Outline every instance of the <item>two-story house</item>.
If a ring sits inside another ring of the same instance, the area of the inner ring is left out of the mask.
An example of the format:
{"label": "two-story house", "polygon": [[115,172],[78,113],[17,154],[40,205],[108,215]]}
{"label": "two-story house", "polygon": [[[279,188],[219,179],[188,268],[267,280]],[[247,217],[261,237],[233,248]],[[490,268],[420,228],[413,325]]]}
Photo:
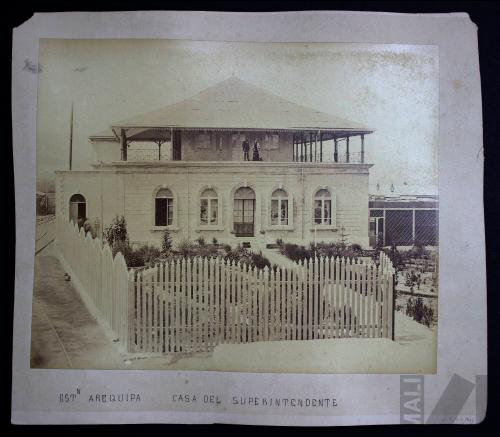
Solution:
{"label": "two-story house", "polygon": [[163,230],[168,229],[174,242],[204,237],[208,242],[215,238],[220,242],[232,244],[248,243],[254,248],[280,240],[307,245],[310,241],[337,241],[343,234],[352,243],[368,246],[368,183],[370,164],[365,162],[365,136],[374,130],[292,102],[237,78],[230,78],[187,99],[158,110],[110,125],[109,131],[89,137],[96,158],[90,171],[57,171],[57,214],[68,219],[87,217],[99,233],[116,215],[125,217],[131,243],[159,243]]}

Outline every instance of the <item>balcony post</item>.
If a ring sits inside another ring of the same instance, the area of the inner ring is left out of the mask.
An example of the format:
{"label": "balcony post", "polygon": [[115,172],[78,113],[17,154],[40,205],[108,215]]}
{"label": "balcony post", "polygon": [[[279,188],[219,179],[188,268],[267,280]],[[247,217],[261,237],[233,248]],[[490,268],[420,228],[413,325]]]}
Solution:
{"label": "balcony post", "polygon": [[315,132],[314,135],[314,162],[317,162],[317,132]]}
{"label": "balcony post", "polygon": [[338,162],[338,142],[337,138],[334,137],[334,162]]}
{"label": "balcony post", "polygon": [[364,163],[365,154],[364,143],[364,134],[361,134],[361,163]]}
{"label": "balcony post", "polygon": [[125,129],[121,129],[121,160],[123,161],[127,161],[127,140],[126,136]]}
{"label": "balcony post", "polygon": [[350,158],[349,143],[349,136],[347,136],[346,139],[346,162],[348,163],[350,162]]}
{"label": "balcony post", "polygon": [[312,162],[313,144],[313,136],[312,132],[309,132],[309,162]]}
{"label": "balcony post", "polygon": [[158,160],[161,160],[161,152],[162,140],[160,140],[156,141],[156,142],[158,146]]}
{"label": "balcony post", "polygon": [[320,162],[322,162],[323,154],[323,134],[320,130]]}

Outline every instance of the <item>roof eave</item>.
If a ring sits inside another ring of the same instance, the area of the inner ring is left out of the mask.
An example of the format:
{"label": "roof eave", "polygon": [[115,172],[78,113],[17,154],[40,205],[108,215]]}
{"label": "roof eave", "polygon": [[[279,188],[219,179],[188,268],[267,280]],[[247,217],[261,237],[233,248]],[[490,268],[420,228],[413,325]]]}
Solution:
{"label": "roof eave", "polygon": [[119,138],[119,134],[116,130],[127,129],[169,129],[192,130],[229,130],[233,131],[256,130],[262,130],[267,131],[271,130],[284,131],[326,131],[333,132],[337,131],[346,132],[351,132],[354,134],[369,134],[375,132],[375,129],[367,128],[355,128],[333,127],[301,126],[283,127],[267,127],[245,126],[200,126],[172,125],[152,125],[144,124],[140,125],[134,124],[135,125],[110,125],[117,138]]}

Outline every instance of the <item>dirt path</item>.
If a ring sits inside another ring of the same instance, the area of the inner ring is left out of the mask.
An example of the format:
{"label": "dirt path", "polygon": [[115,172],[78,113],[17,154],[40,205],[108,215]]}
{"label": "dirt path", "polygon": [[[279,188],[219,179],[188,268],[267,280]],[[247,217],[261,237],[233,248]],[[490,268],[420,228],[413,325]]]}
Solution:
{"label": "dirt path", "polygon": [[35,257],[36,278],[34,286],[32,328],[31,366],[41,368],[86,368],[95,369],[118,368],[127,368],[121,355],[116,347],[105,335],[102,329],[88,311],[77,293],[73,288],[70,282],[64,281],[64,272],[49,246]]}

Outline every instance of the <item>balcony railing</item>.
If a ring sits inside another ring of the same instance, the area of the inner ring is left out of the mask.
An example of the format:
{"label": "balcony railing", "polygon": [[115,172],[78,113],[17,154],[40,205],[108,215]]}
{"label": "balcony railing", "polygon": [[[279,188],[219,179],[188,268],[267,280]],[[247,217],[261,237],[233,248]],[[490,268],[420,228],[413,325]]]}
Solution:
{"label": "balcony railing", "polygon": [[158,150],[150,149],[129,149],[127,155],[127,160],[132,161],[170,161],[171,157],[164,153],[159,154]]}
{"label": "balcony railing", "polygon": [[348,163],[357,164],[365,162],[365,154],[361,152],[353,152],[348,154],[342,153],[336,153],[332,152],[330,153],[323,153],[321,156],[317,154],[316,156],[307,154],[303,155],[299,155],[295,157],[295,162],[301,162],[324,163]]}
{"label": "balcony railing", "polygon": [[[346,163],[359,164],[365,162],[365,157],[363,153],[359,152],[353,152],[348,155],[341,153],[336,154],[332,152],[333,153],[323,153],[322,156],[316,155],[301,155],[297,156],[294,162],[315,163],[319,164],[322,163]],[[163,152],[159,155],[158,150],[150,149],[128,149],[128,161],[172,161],[171,155]],[[262,161],[249,161],[254,163],[263,162],[267,162],[264,160]],[[244,161],[242,155],[241,159],[233,161]]]}

